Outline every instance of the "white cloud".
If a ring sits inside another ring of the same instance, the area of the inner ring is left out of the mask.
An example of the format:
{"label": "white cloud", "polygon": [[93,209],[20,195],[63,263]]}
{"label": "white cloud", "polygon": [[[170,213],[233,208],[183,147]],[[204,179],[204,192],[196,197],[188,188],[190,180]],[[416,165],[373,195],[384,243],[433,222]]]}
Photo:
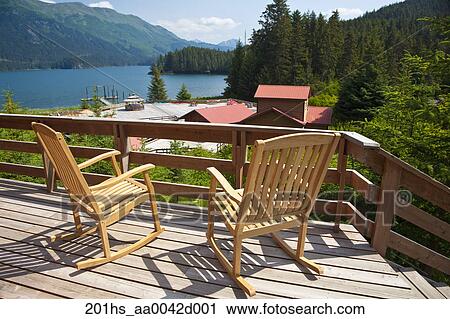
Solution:
{"label": "white cloud", "polygon": [[[363,15],[364,11],[362,9],[358,8],[336,8],[337,11],[338,9],[339,14],[342,19],[350,19],[355,18],[359,16]],[[331,10],[326,14],[331,15],[333,10]]]}
{"label": "white cloud", "polygon": [[114,9],[113,5],[108,1],[100,1],[98,2],[89,4],[88,6],[91,7],[103,8]]}
{"label": "white cloud", "polygon": [[164,20],[157,21],[157,23],[180,36],[187,39],[198,39],[211,40],[217,36],[215,35],[232,30],[239,26],[241,24],[235,21],[231,18],[207,17],[203,17],[199,19],[187,19],[185,18],[174,21]]}
{"label": "white cloud", "polygon": [[56,2],[52,0],[39,0],[39,1],[50,4],[55,4]]}

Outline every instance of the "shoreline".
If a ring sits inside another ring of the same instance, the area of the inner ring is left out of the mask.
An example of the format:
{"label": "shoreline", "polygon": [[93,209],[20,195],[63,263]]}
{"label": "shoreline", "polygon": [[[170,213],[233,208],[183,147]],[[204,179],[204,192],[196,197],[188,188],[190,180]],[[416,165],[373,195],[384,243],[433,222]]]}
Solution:
{"label": "shoreline", "polygon": [[[14,73],[21,72],[44,71],[64,71],[85,70],[93,70],[103,68],[114,68],[137,67],[146,67],[150,68],[150,65],[123,65],[119,66],[113,65],[107,66],[100,66],[81,68],[47,68],[25,69],[4,70],[0,70],[0,73]],[[186,72],[186,73],[182,72],[178,73],[170,72],[163,72],[162,75],[202,75],[223,76],[227,78],[228,74],[206,72],[190,73]]]}

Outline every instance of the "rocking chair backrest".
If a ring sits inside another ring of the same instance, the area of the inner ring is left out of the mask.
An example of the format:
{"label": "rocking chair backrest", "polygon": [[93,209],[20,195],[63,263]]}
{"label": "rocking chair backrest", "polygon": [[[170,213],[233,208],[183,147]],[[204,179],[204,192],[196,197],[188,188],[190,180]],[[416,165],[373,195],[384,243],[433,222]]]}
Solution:
{"label": "rocking chair backrest", "polygon": [[78,166],[62,134],[43,124],[37,123],[32,123],[32,129],[36,132],[38,139],[44,150],[45,154],[50,160],[63,184],[70,196],[83,201],[91,197],[91,193],[87,183]]}
{"label": "rocking chair backrest", "polygon": [[281,221],[284,215],[297,215],[302,218],[308,218],[311,211],[340,138],[340,133],[299,133],[262,141],[256,141],[243,195],[243,199],[238,217],[239,223],[262,223],[268,221]]}

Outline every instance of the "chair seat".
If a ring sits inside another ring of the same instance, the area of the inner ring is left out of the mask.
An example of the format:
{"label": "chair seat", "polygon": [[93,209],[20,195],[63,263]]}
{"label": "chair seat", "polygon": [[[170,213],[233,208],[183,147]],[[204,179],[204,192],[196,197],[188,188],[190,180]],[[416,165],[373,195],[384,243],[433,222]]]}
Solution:
{"label": "chair seat", "polygon": [[[213,201],[221,214],[228,228],[234,229],[236,228],[238,212],[239,212],[239,203],[237,203],[224,192],[219,192],[213,197]],[[253,223],[248,223],[245,225],[243,230],[244,232],[254,230],[252,229],[267,227],[274,225],[286,223],[291,222],[298,219],[297,214],[293,214],[291,215],[285,215],[281,217],[281,220],[274,220],[260,221]],[[243,193],[241,189],[237,190],[238,194],[242,197]]]}
{"label": "chair seat", "polygon": [[142,184],[131,179],[127,179],[109,188],[108,188],[93,192],[93,195],[103,214],[101,215],[105,216],[111,214],[131,203],[135,206],[139,205],[148,199],[148,191],[146,186]]}

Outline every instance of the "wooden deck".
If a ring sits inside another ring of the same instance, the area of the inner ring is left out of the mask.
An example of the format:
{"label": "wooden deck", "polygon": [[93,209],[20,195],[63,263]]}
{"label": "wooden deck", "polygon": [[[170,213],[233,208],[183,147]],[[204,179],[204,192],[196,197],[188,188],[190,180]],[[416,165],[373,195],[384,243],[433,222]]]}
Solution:
{"label": "wooden deck", "polygon": [[[204,210],[188,206],[159,204],[162,225],[167,229],[158,239],[130,255],[108,264],[85,271],[77,271],[73,264],[86,256],[96,256],[100,254],[100,239],[96,235],[72,242],[49,243],[48,239],[52,234],[73,228],[72,219],[66,196],[62,193],[49,194],[39,185],[0,179],[0,298],[7,298],[217,298],[247,298],[223,270],[206,242],[206,216]],[[450,295],[448,286],[430,283],[414,270],[393,266],[380,256],[352,225],[342,225],[340,233],[333,233],[332,224],[311,222],[307,237],[306,256],[325,268],[325,275],[318,276],[296,264],[267,236],[244,240],[243,275],[257,290],[256,298],[443,298]],[[110,237],[112,248],[117,251],[126,241],[133,241],[148,233],[150,214],[145,204],[124,220],[111,227]],[[229,253],[232,247],[226,232],[218,230],[218,236],[223,239],[221,243]],[[281,233],[295,247],[296,232]]]}

